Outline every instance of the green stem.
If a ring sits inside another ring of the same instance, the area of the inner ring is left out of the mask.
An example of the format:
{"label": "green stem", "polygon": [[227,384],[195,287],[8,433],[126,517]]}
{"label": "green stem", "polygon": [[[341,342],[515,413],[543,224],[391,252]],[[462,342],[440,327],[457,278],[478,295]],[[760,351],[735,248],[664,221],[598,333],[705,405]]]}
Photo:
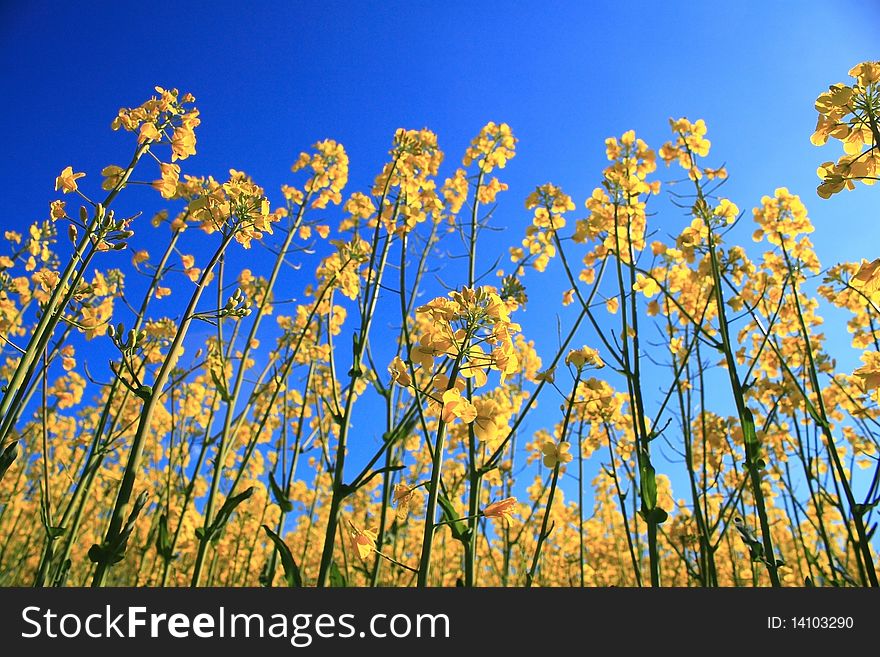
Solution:
{"label": "green stem", "polygon": [[[215,266],[223,253],[234,237],[235,230],[230,230],[224,237],[202,274],[190,300],[171,345],[150,392],[146,394],[137,429],[120,486],[105,539],[105,544],[109,544],[118,539],[123,522],[123,517],[130,499],[139,468],[146,438],[152,422],[152,418],[161,398],[163,389],[178,359],[183,342],[193,319],[196,308],[202,293],[205,289]],[[97,564],[92,581],[92,587],[99,587],[104,585],[109,564],[104,560]]]}
{"label": "green stem", "polygon": [[[137,147],[131,161],[114,188],[96,210],[80,241],[55,286],[36,327],[31,335],[28,345],[17,365],[0,401],[0,446],[6,443],[6,439],[19,417],[23,407],[20,403],[20,397],[33,371],[34,362],[43,349],[39,346],[46,344],[60,319],[65,308],[76,292],[76,285],[69,285],[71,278],[80,278],[85,267],[83,257],[90,245],[94,254],[94,246],[89,238],[95,238],[95,231],[106,217],[107,208],[127,182],[140,158],[148,151],[151,142],[147,141]],[[83,266],[77,272],[77,266],[81,262]]]}
{"label": "green stem", "polygon": [[[544,543],[549,536],[548,525],[552,510],[552,506],[559,476],[561,464],[557,462],[554,467],[547,503],[530,569],[526,578],[526,587],[530,588],[533,584]],[[568,429],[574,405],[577,387],[580,381],[580,369],[575,377],[571,395],[567,404],[560,439],[560,444],[568,442]]]}

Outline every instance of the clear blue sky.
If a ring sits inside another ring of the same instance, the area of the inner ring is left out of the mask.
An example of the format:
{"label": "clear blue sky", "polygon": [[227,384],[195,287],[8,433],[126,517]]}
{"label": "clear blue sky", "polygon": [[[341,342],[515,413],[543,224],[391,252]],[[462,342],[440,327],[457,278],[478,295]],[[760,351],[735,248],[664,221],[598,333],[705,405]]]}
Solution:
{"label": "clear blue sky", "polygon": [[[230,167],[247,171],[278,201],[278,185],[292,180],[288,169],[298,152],[326,136],[343,142],[351,158],[350,191],[366,189],[383,161],[396,127],[428,127],[437,132],[448,159],[443,174],[451,173],[472,136],[489,120],[508,122],[519,139],[518,154],[501,176],[510,185],[493,223],[512,229],[500,239],[510,244],[519,239],[528,219],[522,201],[535,185],[552,180],[573,196],[582,217],[584,200],[598,181],[604,161],[604,138],[633,128],[656,149],[668,138],[668,117],[705,118],[716,164],[725,162],[732,177],[725,193],[747,211],[780,185],[802,196],[818,229],[814,236],[823,265],[878,256],[876,190],[864,188],[822,202],[815,194],[817,164],[840,155],[836,148],[816,149],[808,141],[815,124],[814,98],[861,60],[880,58],[880,3],[874,2],[448,2],[160,2],[1,2],[0,7],[0,81],[6,101],[0,104],[3,145],[0,176],[6,190],[2,227],[20,229],[46,216],[55,177],[66,164],[90,175],[84,182],[97,184],[101,167],[126,160],[133,140],[108,128],[118,107],[140,104],[157,84],[192,92],[202,113],[197,157],[185,162],[184,172],[224,176]],[[752,229],[748,220],[741,234],[746,240]],[[161,207],[154,193],[148,202]],[[659,178],[670,178],[661,165]]]}

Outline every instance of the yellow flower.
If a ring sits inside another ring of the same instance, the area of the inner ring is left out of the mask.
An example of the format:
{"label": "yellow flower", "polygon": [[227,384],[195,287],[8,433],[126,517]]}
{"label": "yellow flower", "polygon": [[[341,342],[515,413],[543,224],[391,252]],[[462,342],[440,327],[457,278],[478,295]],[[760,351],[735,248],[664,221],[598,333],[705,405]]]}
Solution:
{"label": "yellow flower", "polygon": [[495,448],[494,444],[499,436],[499,427],[495,419],[499,412],[497,404],[492,399],[478,398],[474,398],[474,406],[476,410],[476,416],[473,422],[474,434],[478,440],[489,444],[490,448]]}
{"label": "yellow flower", "polygon": [[466,423],[473,422],[477,415],[476,408],[466,399],[461,396],[461,391],[457,388],[451,388],[443,393],[442,397],[443,405],[442,418],[445,422],[450,423],[456,418],[460,418]]}
{"label": "yellow flower", "polygon": [[402,386],[407,387],[411,385],[412,381],[405,363],[396,355],[388,368],[392,381]]}
{"label": "yellow flower", "polygon": [[184,273],[193,283],[197,282],[201,274],[201,269],[194,266],[195,264],[194,255],[184,254],[181,257],[182,264],[184,268]]}
{"label": "yellow flower", "polygon": [[649,299],[658,294],[661,290],[656,281],[652,278],[647,277],[640,273],[637,273],[637,279],[632,289],[637,292],[641,292]]}
{"label": "yellow flower", "polygon": [[396,518],[401,522],[406,519],[412,505],[414,495],[416,488],[408,486],[405,482],[400,482],[395,487],[392,501],[396,508]]}
{"label": "yellow flower", "polygon": [[483,127],[478,135],[472,141],[464,156],[463,161],[464,166],[468,166],[474,162],[478,162],[483,173],[488,174],[494,167],[504,168],[507,162],[514,157],[516,140],[508,124],[504,123],[498,124],[490,122]]}
{"label": "yellow flower", "polygon": [[579,349],[571,350],[567,355],[565,360],[566,364],[573,365],[579,369],[590,366],[598,369],[606,366],[599,355],[598,351],[587,346],[584,346]]}
{"label": "yellow flower", "polygon": [[558,444],[551,441],[546,441],[542,448],[544,466],[552,469],[558,465],[563,465],[569,462],[573,459],[573,455],[569,453],[570,445],[568,442],[562,442]]}
{"label": "yellow flower", "polygon": [[738,207],[726,198],[725,198],[720,200],[719,205],[714,210],[714,214],[725,219],[727,224],[732,224],[736,219],[739,213]]}
{"label": "yellow flower", "polygon": [[149,260],[149,252],[146,250],[139,250],[133,255],[132,260],[132,264],[136,267],[140,264]]}
{"label": "yellow flower", "polygon": [[513,514],[517,509],[517,499],[514,497],[510,497],[490,504],[483,510],[483,516],[490,518],[499,518],[508,524],[512,519]]}
{"label": "yellow flower", "polygon": [[431,343],[431,336],[426,334],[420,339],[419,344],[413,347],[410,352],[410,358],[413,363],[421,365],[424,370],[432,370],[434,363],[434,357],[436,352]]}
{"label": "yellow flower", "polygon": [[555,372],[557,368],[553,367],[546,370],[536,373],[535,380],[539,382],[553,383],[555,380]]}
{"label": "yellow flower", "polygon": [[850,285],[854,288],[862,292],[865,296],[870,297],[880,290],[880,257],[869,263],[864,259],[858,271],[850,281]]}
{"label": "yellow flower", "polygon": [[34,282],[39,284],[43,291],[48,292],[52,291],[57,285],[60,279],[59,273],[45,268],[31,277],[33,278]]}
{"label": "yellow flower", "polygon": [[60,200],[55,200],[50,205],[50,218],[54,221],[66,217],[65,202]]}
{"label": "yellow flower", "polygon": [[160,179],[153,182],[153,188],[160,192],[163,198],[169,199],[173,198],[177,190],[180,172],[180,165],[165,163],[160,163]]}
{"label": "yellow flower", "polygon": [[62,363],[63,369],[69,372],[76,367],[76,362],[74,358],[75,351],[73,345],[66,345],[61,349]]}
{"label": "yellow flower", "polygon": [[351,529],[351,544],[353,549],[357,552],[361,559],[364,559],[372,553],[376,548],[376,541],[378,537],[378,531],[375,529],[359,530],[350,520],[349,522]]}
{"label": "yellow flower", "polygon": [[161,141],[161,135],[153,123],[145,123],[141,125],[138,140],[139,144],[148,140],[153,141]]}
{"label": "yellow flower", "polygon": [[[172,149],[172,161],[182,160],[196,153],[195,145],[196,143],[196,137],[192,126],[185,125],[175,129],[172,135],[171,143]],[[198,119],[196,121],[193,125],[197,125]]]}
{"label": "yellow flower", "polygon": [[880,353],[876,352],[864,352],[861,359],[865,364],[861,367],[855,370],[853,374],[861,379],[865,391],[875,390],[880,387]]}
{"label": "yellow flower", "polygon": [[56,179],[55,186],[55,190],[67,193],[77,191],[78,188],[76,180],[85,176],[85,173],[74,173],[71,166],[67,166]]}

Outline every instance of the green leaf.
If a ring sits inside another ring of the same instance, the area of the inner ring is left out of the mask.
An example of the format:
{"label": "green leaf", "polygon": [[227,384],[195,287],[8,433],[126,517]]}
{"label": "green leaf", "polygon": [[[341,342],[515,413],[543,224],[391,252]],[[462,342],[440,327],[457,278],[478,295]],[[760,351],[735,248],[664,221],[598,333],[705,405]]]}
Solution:
{"label": "green leaf", "polygon": [[742,427],[747,459],[753,464],[757,464],[760,454],[760,444],[757,436],[753,414],[748,408],[744,408],[741,417]]}
{"label": "green leaf", "polygon": [[168,529],[168,522],[167,515],[163,513],[160,517],[156,542],[156,548],[158,553],[166,562],[171,560],[173,556],[172,554],[171,539]]}
{"label": "green leaf", "polygon": [[464,522],[460,520],[451,501],[442,493],[438,495],[438,502],[440,505],[445,519],[452,532],[453,537],[457,540],[464,542],[467,540],[467,528]]}
{"label": "green leaf", "polygon": [[266,533],[273,542],[280,556],[283,569],[288,587],[299,588],[303,585],[299,568],[296,563],[289,548],[281,537],[264,524],[262,527]]}
{"label": "green leaf", "polygon": [[347,586],[346,580],[340,571],[335,561],[333,561],[330,566],[329,579],[329,586],[335,588],[343,588]]}
{"label": "green leaf", "polygon": [[89,549],[87,554],[90,561],[94,563],[103,563],[106,558],[106,550],[97,544],[93,544]]}
{"label": "green leaf", "polygon": [[146,505],[149,495],[147,491],[142,491],[136,499],[131,511],[121,531],[117,534],[101,544],[93,544],[88,552],[89,559],[94,562],[112,565],[120,562],[124,559],[128,542],[140,513]]}
{"label": "green leaf", "polygon": [[274,499],[284,513],[288,513],[293,510],[293,506],[289,499],[286,496],[281,488],[277,483],[274,476],[274,473],[270,472],[269,477],[271,491]]}
{"label": "green leaf", "polygon": [[656,525],[664,523],[668,518],[668,513],[659,506],[650,511],[648,521]]}
{"label": "green leaf", "polygon": [[225,402],[230,402],[230,396],[225,381],[221,380],[218,375],[214,370],[215,369],[210,369],[210,375],[221,398]]}
{"label": "green leaf", "polygon": [[238,495],[231,495],[226,499],[217,514],[214,521],[205,533],[205,539],[212,539],[225,525],[237,507],[253,495],[254,488],[253,485]]}
{"label": "green leaf", "polygon": [[640,485],[642,497],[642,506],[646,517],[656,506],[657,496],[657,492],[655,470],[651,463],[649,455],[642,453],[639,455],[640,465]]}
{"label": "green leaf", "polygon": [[13,441],[0,452],[0,479],[1,481],[5,473],[14,461],[17,455],[17,449],[18,441]]}

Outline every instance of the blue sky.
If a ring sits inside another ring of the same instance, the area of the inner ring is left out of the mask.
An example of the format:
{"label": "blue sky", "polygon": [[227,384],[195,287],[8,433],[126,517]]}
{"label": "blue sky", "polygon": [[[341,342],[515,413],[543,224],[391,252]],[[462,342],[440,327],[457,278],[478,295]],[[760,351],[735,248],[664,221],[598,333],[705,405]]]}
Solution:
{"label": "blue sky", "polygon": [[[157,84],[194,93],[201,114],[196,158],[186,161],[183,172],[224,177],[230,167],[246,171],[279,202],[278,186],[293,179],[288,169],[298,153],[324,137],[343,142],[351,159],[350,192],[367,188],[384,160],[395,128],[431,128],[448,156],[442,174],[450,175],[471,138],[489,120],[509,122],[519,140],[517,156],[500,175],[511,187],[503,196],[493,223],[509,230],[487,241],[487,259],[519,240],[529,219],[522,202],[535,185],[552,181],[573,196],[582,217],[584,200],[597,184],[604,161],[604,139],[632,128],[656,149],[668,138],[668,117],[705,118],[714,150],[709,163],[725,163],[732,177],[724,192],[746,212],[780,185],[802,196],[817,228],[814,239],[823,264],[878,257],[876,192],[863,187],[822,202],[815,194],[817,164],[839,156],[837,148],[815,149],[808,140],[815,125],[814,98],[861,60],[878,58],[880,2],[817,2],[467,2],[160,2],[1,3],[0,11],[0,79],[6,100],[0,107],[4,138],[0,177],[7,190],[2,227],[20,229],[46,216],[54,180],[64,165],[89,174],[83,183],[98,184],[100,168],[127,159],[133,140],[108,128],[117,108],[141,103]],[[120,203],[121,209],[153,211],[162,207],[155,193],[142,190]],[[522,323],[541,340],[540,305]],[[683,218],[674,210],[659,219],[677,233]],[[853,365],[857,359],[841,329],[839,350]],[[739,236],[746,241],[753,230],[748,219]],[[661,165],[659,179],[672,177]]]}

